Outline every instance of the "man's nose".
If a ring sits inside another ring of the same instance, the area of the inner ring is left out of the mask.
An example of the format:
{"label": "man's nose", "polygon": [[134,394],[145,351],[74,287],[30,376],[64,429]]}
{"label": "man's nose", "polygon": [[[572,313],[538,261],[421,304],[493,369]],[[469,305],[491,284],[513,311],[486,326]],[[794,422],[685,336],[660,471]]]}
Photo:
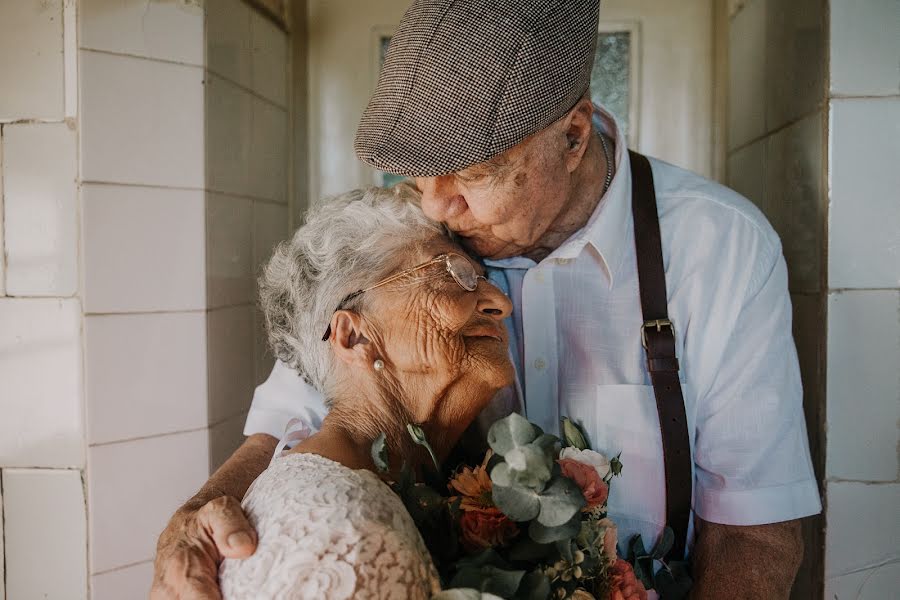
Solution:
{"label": "man's nose", "polygon": [[422,193],[421,207],[427,216],[435,220],[444,222],[462,215],[467,209],[465,198],[460,194],[453,175],[444,175],[444,176],[416,179],[416,185]]}
{"label": "man's nose", "polygon": [[509,316],[512,311],[512,304],[509,298],[498,288],[487,280],[485,279],[478,282],[477,292],[479,295],[477,309],[480,313],[484,314],[496,320],[501,320]]}

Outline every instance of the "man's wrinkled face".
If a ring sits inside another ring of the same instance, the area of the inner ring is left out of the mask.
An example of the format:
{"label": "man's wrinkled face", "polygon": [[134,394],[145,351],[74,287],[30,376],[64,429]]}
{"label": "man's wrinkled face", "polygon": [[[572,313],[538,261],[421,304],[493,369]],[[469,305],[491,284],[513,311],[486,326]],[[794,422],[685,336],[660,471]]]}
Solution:
{"label": "man's wrinkled face", "polygon": [[464,246],[481,257],[497,259],[521,255],[533,249],[565,207],[569,193],[565,138],[553,126],[529,138],[494,159],[446,176],[414,179],[422,195],[422,208],[429,217],[443,222],[459,235]]}
{"label": "man's wrinkled face", "polygon": [[[508,338],[502,320],[511,313],[511,303],[503,293],[485,280],[479,280],[475,291],[466,291],[453,280],[442,262],[404,276],[399,280],[373,291],[362,312],[371,323],[370,335],[387,363],[391,375],[403,388],[418,375],[424,375],[429,384],[444,387],[460,383],[485,388],[500,389],[512,383],[513,371],[508,355]],[[452,252],[467,256],[462,248],[444,239],[424,244],[411,253],[399,270],[406,269],[426,262],[437,256]],[[483,275],[480,265],[473,261],[477,272]],[[429,408],[422,406],[417,409],[425,415]]]}

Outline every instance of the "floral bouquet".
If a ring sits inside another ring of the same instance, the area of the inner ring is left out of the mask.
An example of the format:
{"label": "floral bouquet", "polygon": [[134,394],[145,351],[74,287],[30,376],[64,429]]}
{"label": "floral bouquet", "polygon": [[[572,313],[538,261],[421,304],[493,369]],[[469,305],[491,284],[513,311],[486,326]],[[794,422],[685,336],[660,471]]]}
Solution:
{"label": "floral bouquet", "polygon": [[[430,551],[445,589],[435,599],[456,600],[503,598],[519,600],[571,599],[586,600],[646,600],[648,589],[658,588],[664,598],[685,598],[691,584],[684,569],[663,564],[659,574],[654,577],[654,561],[661,561],[672,545],[672,532],[668,528],[655,548],[646,553],[639,535],[630,543],[630,562],[616,556],[617,527],[607,516],[607,503],[611,481],[622,472],[622,464],[618,457],[610,459],[590,449],[580,428],[568,419],[563,419],[563,439],[546,433],[520,415],[513,414],[493,424],[487,436],[490,449],[479,466],[460,466],[448,480],[439,475],[437,460],[420,427],[408,425],[412,440],[427,449],[438,471],[425,473],[424,482],[417,483],[405,463],[398,481],[391,484],[410,513]],[[383,435],[372,446],[372,457],[378,469],[388,473],[388,458]]]}

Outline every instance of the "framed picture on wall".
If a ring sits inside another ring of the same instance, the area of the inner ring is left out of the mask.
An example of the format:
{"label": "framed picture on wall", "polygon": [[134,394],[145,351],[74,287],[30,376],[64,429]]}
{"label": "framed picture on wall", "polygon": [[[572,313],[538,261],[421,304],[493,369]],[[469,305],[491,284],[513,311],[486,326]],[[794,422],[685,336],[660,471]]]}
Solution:
{"label": "framed picture on wall", "polygon": [[639,23],[635,21],[600,21],[598,28],[598,36],[590,88],[591,98],[594,103],[601,105],[615,116],[629,147],[637,149],[640,118],[639,106],[640,90],[640,38]]}
{"label": "framed picture on wall", "polygon": [[[372,70],[372,78],[371,89],[374,91],[379,76],[382,69],[388,48],[396,26],[381,25],[373,27],[372,32],[372,55],[373,59]],[[374,183],[379,186],[388,187],[403,181],[405,177],[389,173],[378,171],[374,171]]]}

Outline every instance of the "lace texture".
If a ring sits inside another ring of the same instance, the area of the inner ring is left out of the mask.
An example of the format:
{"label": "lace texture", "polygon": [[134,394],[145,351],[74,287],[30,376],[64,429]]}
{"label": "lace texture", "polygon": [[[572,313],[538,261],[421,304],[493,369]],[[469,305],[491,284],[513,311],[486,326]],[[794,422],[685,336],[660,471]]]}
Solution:
{"label": "lace texture", "polygon": [[275,459],[248,490],[242,505],[259,536],[258,548],[254,555],[244,560],[226,559],[220,567],[220,584],[225,600],[264,599],[292,600],[309,599],[426,599],[440,590],[438,576],[422,539],[400,499],[373,473],[363,470],[355,471],[315,454],[295,453]]}

